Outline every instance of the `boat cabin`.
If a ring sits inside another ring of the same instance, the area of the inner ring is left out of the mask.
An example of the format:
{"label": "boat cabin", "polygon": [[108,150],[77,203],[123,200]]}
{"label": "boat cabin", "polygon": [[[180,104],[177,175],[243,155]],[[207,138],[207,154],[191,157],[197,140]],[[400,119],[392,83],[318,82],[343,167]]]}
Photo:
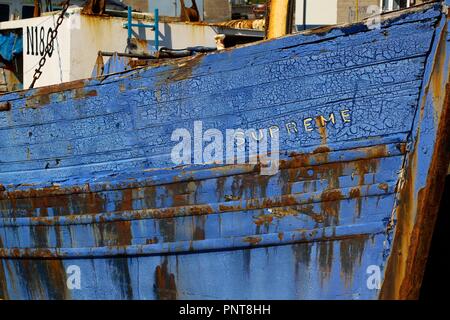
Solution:
{"label": "boat cabin", "polygon": [[[263,39],[264,30],[237,29],[233,26],[201,22],[184,22],[172,17],[158,16],[158,27],[157,36],[154,28],[148,27],[155,24],[155,13],[120,10],[120,5],[126,8],[122,3],[114,4],[118,1],[108,1],[106,15],[90,15],[84,14],[80,5],[70,6],[58,31],[57,37],[42,69],[44,75],[36,83],[35,87],[39,87],[87,78],[99,75],[99,67],[102,68],[101,74],[118,72],[137,66],[130,61],[153,54],[163,47],[173,49],[182,49],[192,47],[216,48],[216,35],[225,34],[229,39],[236,38],[244,39],[243,43]],[[0,93],[29,88],[33,81],[36,69],[45,52],[47,42],[56,26],[61,7],[55,4],[42,7],[41,17],[33,17],[33,1],[10,1],[0,0],[2,6],[0,24]],[[99,64],[99,51],[106,53]],[[128,29],[129,20],[133,25],[129,33]],[[71,1],[71,3],[84,3],[84,1]],[[117,58],[109,58],[117,53]]]}

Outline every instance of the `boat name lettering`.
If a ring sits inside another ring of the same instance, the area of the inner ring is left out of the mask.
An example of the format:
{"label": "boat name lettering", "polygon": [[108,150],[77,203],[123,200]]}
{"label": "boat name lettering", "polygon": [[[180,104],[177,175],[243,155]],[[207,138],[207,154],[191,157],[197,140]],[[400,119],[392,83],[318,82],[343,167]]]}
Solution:
{"label": "boat name lettering", "polygon": [[[352,123],[351,110],[345,109],[338,112],[332,112],[328,114],[324,114],[316,116],[315,118],[311,117],[304,118],[300,121],[296,121],[292,120],[284,123],[284,126],[288,133],[289,134],[297,134],[301,131],[304,131],[306,133],[310,133],[322,127],[325,127],[329,124],[335,125],[339,122],[343,124]],[[268,129],[271,136],[273,132],[281,130],[278,125],[274,125]]]}

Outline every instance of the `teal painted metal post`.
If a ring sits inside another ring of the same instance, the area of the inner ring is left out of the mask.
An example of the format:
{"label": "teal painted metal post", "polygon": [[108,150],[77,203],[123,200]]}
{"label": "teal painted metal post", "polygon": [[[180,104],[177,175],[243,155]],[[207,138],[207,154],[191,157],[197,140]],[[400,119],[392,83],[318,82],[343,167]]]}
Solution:
{"label": "teal painted metal post", "polygon": [[130,6],[128,6],[128,26],[127,24],[128,30],[128,40],[131,40],[132,36],[132,7]]}
{"label": "teal painted metal post", "polygon": [[132,19],[132,7],[128,5],[128,19],[127,23],[128,33],[128,41],[129,43],[132,37],[132,30],[133,26],[137,27],[152,28],[155,34],[154,44],[156,52],[157,51],[159,50],[159,10],[156,8],[154,11],[154,24],[148,25],[140,23],[137,23],[133,24]]}
{"label": "teal painted metal post", "polygon": [[154,14],[154,23],[155,41],[154,39],[155,47],[156,51],[159,51],[159,10],[156,8],[155,7]]}

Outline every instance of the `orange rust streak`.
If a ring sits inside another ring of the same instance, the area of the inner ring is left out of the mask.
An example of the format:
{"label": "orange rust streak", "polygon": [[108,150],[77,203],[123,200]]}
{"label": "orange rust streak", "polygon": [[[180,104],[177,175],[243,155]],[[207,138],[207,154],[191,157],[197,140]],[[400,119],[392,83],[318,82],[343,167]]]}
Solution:
{"label": "orange rust streak", "polygon": [[262,238],[260,237],[254,236],[250,236],[252,237],[247,237],[243,239],[243,241],[252,245],[256,245],[260,243],[262,240]]}
{"label": "orange rust streak", "polygon": [[158,265],[155,270],[155,291],[156,295],[159,300],[173,300],[177,299],[178,294],[174,274],[169,272],[168,267],[168,259],[169,258],[165,257],[162,265]]}
{"label": "orange rust streak", "polygon": [[[431,94],[434,107],[434,118],[437,125],[436,138],[429,169],[426,173],[427,179],[424,187],[419,190],[415,190],[419,161],[418,157],[421,134],[420,127],[415,137],[415,142],[412,151],[408,156],[408,161],[406,171],[405,183],[399,194],[400,201],[397,210],[397,222],[392,250],[386,269],[386,275],[380,295],[381,299],[418,299],[434,227],[444,186],[445,178],[450,161],[450,103],[450,83],[449,74],[445,75],[445,81],[442,71],[445,67],[446,61],[446,42],[447,32],[442,32],[430,81],[425,90],[424,100],[421,102],[420,109],[419,125],[423,121],[425,114],[426,99]],[[447,22],[443,30],[447,30]],[[445,89],[445,94],[442,94],[443,89]]]}
{"label": "orange rust streak", "polygon": [[322,120],[320,116],[318,118],[317,116],[315,120],[317,125],[317,126],[319,129],[319,133],[321,137],[321,141],[322,145],[326,145],[327,143],[327,135],[326,124],[325,126],[322,122]]}
{"label": "orange rust streak", "polygon": [[0,112],[6,111],[10,111],[11,109],[11,104],[8,100],[8,102],[2,103],[0,103]]}

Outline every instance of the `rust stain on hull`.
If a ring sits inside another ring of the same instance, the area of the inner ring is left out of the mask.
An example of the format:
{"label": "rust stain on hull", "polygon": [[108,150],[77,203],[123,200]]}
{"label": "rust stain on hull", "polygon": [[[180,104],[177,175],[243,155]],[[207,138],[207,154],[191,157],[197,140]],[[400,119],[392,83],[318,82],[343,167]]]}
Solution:
{"label": "rust stain on hull", "polygon": [[[418,190],[415,187],[419,169],[419,161],[418,157],[421,134],[420,125],[414,140],[413,151],[409,154],[406,170],[405,183],[399,194],[399,204],[397,210],[398,219],[395,232],[394,241],[386,269],[386,275],[380,295],[381,299],[418,299],[432,236],[443,191],[445,178],[450,162],[450,93],[449,74],[442,74],[446,60],[446,40],[447,32],[443,31],[441,37],[430,81],[420,107],[419,121],[423,123],[425,115],[426,100],[430,92],[433,100],[435,125],[437,125],[436,138],[429,168],[426,174],[426,181],[424,186]],[[447,30],[448,20],[444,29]]]}
{"label": "rust stain on hull", "polygon": [[169,272],[168,265],[168,259],[169,258],[165,257],[163,263],[157,266],[155,270],[155,281],[154,288],[156,296],[158,300],[176,300],[178,295],[176,283],[174,274]]}
{"label": "rust stain on hull", "polygon": [[6,102],[4,103],[0,103],[0,112],[6,111],[10,111],[11,109],[11,104],[10,102]]}
{"label": "rust stain on hull", "polygon": [[341,273],[341,277],[343,277],[344,281],[346,287],[350,287],[354,274],[355,268],[361,266],[363,251],[364,253],[365,244],[368,239],[368,235],[361,235],[356,237],[340,241],[340,251]]}

